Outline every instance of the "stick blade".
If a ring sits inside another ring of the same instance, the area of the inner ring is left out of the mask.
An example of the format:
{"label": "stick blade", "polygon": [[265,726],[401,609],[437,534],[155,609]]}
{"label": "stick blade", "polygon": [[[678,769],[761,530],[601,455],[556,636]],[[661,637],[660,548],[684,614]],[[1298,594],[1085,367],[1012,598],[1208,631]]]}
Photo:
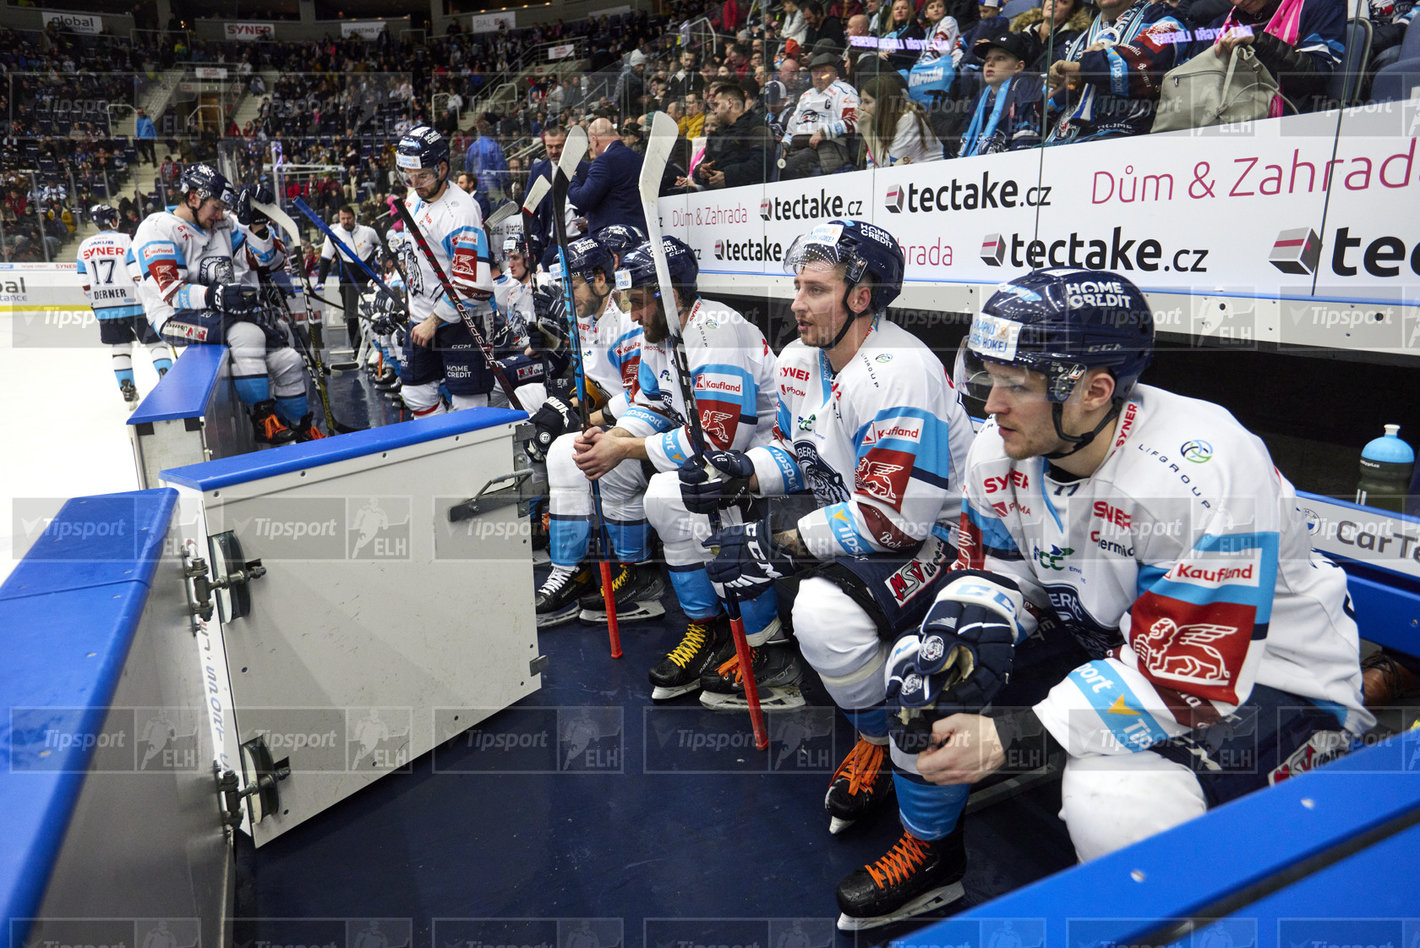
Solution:
{"label": "stick blade", "polygon": [[519,209],[518,205],[512,201],[506,201],[501,205],[490,213],[489,217],[485,222],[485,226],[491,227],[496,225],[507,219],[517,213]]}
{"label": "stick blade", "polygon": [[551,188],[551,183],[547,176],[539,176],[533,183],[524,200],[522,207],[522,211],[527,214],[531,214],[542,201]]}

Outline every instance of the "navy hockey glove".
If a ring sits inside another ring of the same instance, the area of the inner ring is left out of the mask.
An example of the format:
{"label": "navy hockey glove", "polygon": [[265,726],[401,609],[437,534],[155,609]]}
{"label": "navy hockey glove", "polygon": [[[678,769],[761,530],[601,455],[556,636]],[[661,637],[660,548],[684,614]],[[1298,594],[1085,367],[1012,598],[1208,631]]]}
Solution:
{"label": "navy hockey glove", "polygon": [[207,288],[205,299],[206,307],[224,315],[241,318],[258,315],[261,310],[259,295],[257,288],[241,284],[214,284]]}
{"label": "navy hockey glove", "polygon": [[274,203],[274,196],[271,190],[263,184],[255,187],[249,186],[243,188],[240,192],[235,210],[238,221],[245,226],[251,226],[267,222],[267,216],[252,206],[253,201],[268,205]]}
{"label": "navy hockey glove", "polygon": [[750,498],[749,481],[755,473],[753,462],[744,452],[729,450],[707,450],[702,457],[692,457],[681,465],[678,472],[682,499],[688,509],[693,513],[708,514]]}
{"label": "navy hockey glove", "polygon": [[798,563],[790,552],[774,542],[769,521],[767,517],[759,521],[724,527],[701,544],[707,548],[718,549],[706,568],[708,577],[745,600],[753,599],[771,587],[774,580],[797,571]]}
{"label": "navy hockey glove", "polygon": [[546,454],[553,441],[567,431],[576,429],[577,421],[576,408],[566,399],[555,395],[549,397],[530,419],[536,430],[534,437],[524,445],[524,451],[533,462],[545,462]]}
{"label": "navy hockey glove", "polygon": [[1024,599],[1016,584],[1001,575],[978,571],[958,571],[945,583],[919,629],[900,635],[890,652],[885,670],[890,732],[900,750],[915,754],[930,747],[932,722],[954,713],[980,713],[1009,679],[1016,640],[1025,633],[1019,621],[1025,610]]}
{"label": "navy hockey glove", "polygon": [[531,343],[534,348],[554,353],[560,352],[568,343],[568,317],[564,296],[560,291],[552,292],[534,288],[533,294],[534,316],[533,329],[535,333]]}

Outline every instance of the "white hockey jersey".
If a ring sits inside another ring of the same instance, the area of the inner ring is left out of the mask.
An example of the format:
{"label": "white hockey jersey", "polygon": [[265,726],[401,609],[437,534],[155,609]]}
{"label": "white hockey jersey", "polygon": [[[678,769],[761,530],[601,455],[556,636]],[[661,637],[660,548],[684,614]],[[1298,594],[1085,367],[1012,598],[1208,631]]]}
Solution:
{"label": "white hockey jersey", "polygon": [[773,443],[751,451],[761,495],[774,496],[810,488],[820,507],[799,520],[798,530],[807,548],[821,561],[841,556],[916,550],[931,533],[955,545],[966,457],[973,438],[971,422],[943,365],[924,343],[896,324],[878,317],[855,355],[835,377],[824,351],[793,340],[779,354],[778,405]]}
{"label": "white hockey jersey", "polygon": [[[489,323],[493,290],[490,256],[480,210],[474,198],[457,187],[446,184],[438,201],[426,204],[412,189],[404,202],[444,273],[463,298],[481,302],[466,307],[474,317]],[[434,313],[445,323],[457,323],[461,319],[426,257],[412,238],[401,242],[398,251],[408,283],[410,318],[416,324]]]}
{"label": "white hockey jersey", "polygon": [[79,244],[76,262],[79,279],[96,317],[100,319],[132,318],[143,312],[127,262],[131,246],[131,237],[119,231],[105,230],[87,238]]}
{"label": "white hockey jersey", "polygon": [[1216,721],[1243,702],[1257,683],[1310,699],[1358,734],[1374,722],[1361,703],[1357,628],[1347,613],[1346,579],[1343,570],[1312,551],[1292,485],[1274,468],[1264,445],[1220,406],[1139,385],[1117,421],[1111,452],[1091,477],[1073,480],[1038,457],[1014,462],[1006,456],[994,421],[982,429],[968,460],[960,565],[1000,572],[1018,582],[1030,603],[1055,615],[1098,658],[1074,670],[1034,709],[1052,735],[1073,754],[1127,754]]}
{"label": "white hockey jersey", "polygon": [[607,413],[614,418],[621,418],[629,409],[635,397],[641,356],[642,328],[616,304],[616,297],[613,293],[608,299],[604,311],[594,324],[588,319],[578,317],[578,332],[582,347],[583,363],[587,375],[608,398]]}
{"label": "white hockey jersey", "polygon": [[[369,226],[356,223],[353,232],[344,230],[338,223],[331,225],[331,230],[345,246],[353,250],[361,261],[370,261],[380,249],[380,241],[377,232]],[[349,261],[348,256],[336,247],[328,235],[321,246],[320,255],[321,260],[333,260],[338,267],[348,267],[352,272],[364,275],[358,264]]]}
{"label": "white hockey jersey", "polygon": [[[776,359],[760,330],[733,309],[713,301],[697,298],[684,328],[684,341],[697,411],[706,437],[712,447],[744,451],[770,439],[776,395],[774,384]],[[644,437],[649,460],[660,471],[674,470],[693,454],[686,419],[686,408],[676,373],[670,337],[655,345],[642,338],[635,402],[616,424],[636,437]]]}
{"label": "white hockey jersey", "polygon": [[811,86],[800,95],[794,111],[786,124],[783,142],[787,146],[795,135],[811,135],[817,131],[825,139],[840,138],[856,131],[857,111],[860,101],[856,91],[844,81],[836,80],[821,93]]}
{"label": "white hockey jersey", "polygon": [[[141,223],[133,238],[130,271],[134,278],[147,319],[154,330],[159,332],[176,311],[199,311],[205,309],[206,288],[211,285],[235,282],[235,276],[231,253],[230,232],[220,227],[207,231],[171,212],[166,211],[152,214]],[[218,239],[218,233],[226,233],[224,238]]]}
{"label": "white hockey jersey", "polygon": [[[225,214],[226,228],[231,245],[234,274],[238,282],[258,287],[262,276],[281,270],[285,266],[286,250],[284,242],[278,237],[276,228],[268,224],[266,237],[259,236],[247,226],[240,224],[233,212],[229,211]],[[219,232],[225,228],[218,227]]]}

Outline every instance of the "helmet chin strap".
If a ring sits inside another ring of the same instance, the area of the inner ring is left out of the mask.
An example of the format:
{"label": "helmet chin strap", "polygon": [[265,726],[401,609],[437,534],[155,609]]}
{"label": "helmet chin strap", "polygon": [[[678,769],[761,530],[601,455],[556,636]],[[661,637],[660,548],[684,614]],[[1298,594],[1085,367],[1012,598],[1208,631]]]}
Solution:
{"label": "helmet chin strap", "polygon": [[1100,432],[1117,417],[1122,409],[1125,399],[1116,396],[1112,399],[1110,408],[1093,430],[1079,436],[1067,434],[1062,428],[1063,403],[1058,402],[1052,403],[1052,419],[1057,437],[1074,445],[1068,450],[1048,453],[1043,456],[1050,460],[1060,459],[1073,455],[1091,444]]}
{"label": "helmet chin strap", "polygon": [[871,312],[871,302],[869,308],[861,313],[854,312],[848,304],[849,296],[857,287],[857,283],[846,288],[842,299],[842,303],[845,310],[849,314],[849,318],[845,320],[843,326],[830,343],[823,348],[827,350],[832,350],[841,342],[857,319],[867,315]]}

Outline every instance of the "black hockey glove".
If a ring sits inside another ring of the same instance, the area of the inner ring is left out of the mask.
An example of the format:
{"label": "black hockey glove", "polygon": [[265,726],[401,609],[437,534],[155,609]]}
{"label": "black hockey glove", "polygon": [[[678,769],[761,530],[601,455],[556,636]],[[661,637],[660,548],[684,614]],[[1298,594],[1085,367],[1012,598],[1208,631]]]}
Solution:
{"label": "black hockey glove", "polygon": [[957,712],[979,713],[1010,678],[1015,642],[1023,633],[1019,619],[1025,612],[1024,599],[1015,583],[1001,575],[978,571],[961,571],[953,574],[938,594],[919,629],[900,635],[890,652],[885,670],[890,732],[900,750],[914,755],[930,747],[932,723]]}
{"label": "black hockey glove", "polygon": [[259,294],[256,288],[242,284],[231,283],[208,286],[204,302],[208,308],[227,316],[242,318],[259,315],[261,308]]}
{"label": "black hockey glove", "polygon": [[702,546],[717,551],[706,567],[708,577],[743,599],[752,599],[771,587],[774,580],[797,571],[800,565],[789,551],[775,543],[768,516],[759,521],[724,527],[702,542]]}
{"label": "black hockey glove", "polygon": [[245,226],[252,226],[266,223],[268,219],[265,214],[251,206],[253,201],[268,205],[274,203],[274,196],[270,188],[264,185],[243,187],[239,195],[235,211],[238,221]]}
{"label": "black hockey glove", "polygon": [[536,430],[534,437],[525,444],[525,452],[532,461],[540,463],[546,461],[546,454],[553,442],[568,430],[576,430],[577,422],[577,412],[569,400],[554,395],[549,397],[531,417],[531,421]]}
{"label": "black hockey glove", "polygon": [[557,355],[568,345],[568,318],[565,301],[561,292],[551,292],[540,289],[533,289],[534,319],[531,346],[535,349]]}
{"label": "black hockey glove", "polygon": [[708,450],[703,457],[691,457],[678,470],[682,499],[688,510],[695,513],[708,514],[750,498],[749,481],[755,472],[752,461],[744,452],[731,450]]}

